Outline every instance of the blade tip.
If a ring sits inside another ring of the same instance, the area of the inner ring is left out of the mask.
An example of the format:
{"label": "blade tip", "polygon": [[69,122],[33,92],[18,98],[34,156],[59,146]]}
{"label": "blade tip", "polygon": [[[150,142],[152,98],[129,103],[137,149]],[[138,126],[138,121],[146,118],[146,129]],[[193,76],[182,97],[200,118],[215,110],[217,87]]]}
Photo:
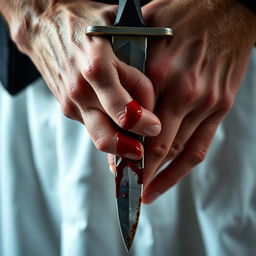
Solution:
{"label": "blade tip", "polygon": [[124,244],[127,251],[128,252],[129,252],[131,248],[133,243],[133,238],[135,237],[130,238],[132,237],[126,237],[126,239],[124,239]]}
{"label": "blade tip", "polygon": [[131,244],[125,243],[125,247],[127,252],[129,253],[129,252],[131,248]]}

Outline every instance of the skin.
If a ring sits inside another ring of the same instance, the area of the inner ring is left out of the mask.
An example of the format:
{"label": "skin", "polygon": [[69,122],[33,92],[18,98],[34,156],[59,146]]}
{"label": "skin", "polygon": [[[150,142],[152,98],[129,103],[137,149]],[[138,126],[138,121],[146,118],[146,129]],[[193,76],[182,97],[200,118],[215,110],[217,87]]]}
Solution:
{"label": "skin", "polygon": [[[87,1],[71,1],[43,2],[42,6],[35,8],[35,1],[23,1],[22,8],[11,8],[12,1],[8,1],[9,8],[3,6],[4,0],[0,0],[0,7],[9,24],[12,37],[20,49],[32,59],[42,74],[51,90],[61,104],[64,114],[85,124],[98,150],[116,154],[116,124],[122,128],[124,113],[124,106],[134,98],[143,108],[143,117],[131,131],[144,135],[143,130],[147,125],[156,124],[160,127],[153,135],[158,135],[152,138],[147,137],[145,144],[145,162],[143,203],[151,203],[190,172],[195,166],[203,161],[218,126],[232,106],[248,63],[249,56],[256,39],[255,27],[256,19],[253,13],[236,0],[171,0],[155,0],[143,7],[143,15],[148,26],[172,27],[175,35],[171,41],[162,39],[151,41],[147,65],[147,74],[148,78],[135,69],[124,64],[115,57],[108,41],[101,38],[84,38],[84,28],[89,25],[109,25],[113,23],[116,10],[116,6],[94,3]],[[159,168],[169,160],[174,160],[159,174]],[[113,156],[109,155],[109,163],[113,171]],[[149,111],[154,111],[154,115]]]}
{"label": "skin", "polygon": [[[30,0],[10,1],[0,0],[0,9],[9,25],[11,37],[21,51],[30,57],[42,75],[51,91],[59,102],[63,112],[67,117],[79,121],[85,125],[97,149],[108,153],[117,154],[116,149],[117,134],[125,124],[125,105],[134,100],[139,100],[142,108],[142,117],[130,131],[138,134],[152,136],[159,134],[161,127],[160,121],[152,112],[154,104],[154,91],[152,83],[144,74],[120,61],[113,52],[111,45],[107,39],[98,37],[89,37],[85,35],[85,30],[88,25],[110,25],[114,22],[117,6],[82,0],[64,1],[34,1]],[[131,159],[141,159],[141,152],[130,147],[124,140],[123,147],[127,149],[127,157]],[[143,151],[143,147],[140,143],[141,151]]]}
{"label": "skin", "polygon": [[[204,1],[192,0],[177,1],[157,0],[144,7],[143,11],[146,22],[149,26],[172,27],[174,31],[174,36],[171,42],[162,40],[152,42],[148,59],[147,74],[154,86],[156,99],[155,113],[160,119],[162,126],[161,132],[157,137],[146,139],[145,150],[145,171],[144,175],[145,189],[143,195],[143,203],[150,203],[178,182],[192,170],[198,164],[204,160],[217,128],[227,113],[231,108],[245,72],[250,54],[256,40],[256,15],[236,0],[208,0]],[[169,160],[173,160],[162,172],[158,173],[159,168]],[[158,69],[162,66],[168,67],[165,69]]]}
{"label": "skin", "polygon": [[[144,189],[142,202],[146,204],[151,203],[191,172],[193,168],[204,160],[212,140],[219,125],[232,106],[247,66],[250,54],[256,40],[256,15],[236,0],[171,0],[156,0],[143,7],[143,13],[145,21],[148,26],[161,27],[172,27],[175,36],[170,40],[159,39],[151,42],[149,50],[147,66],[147,75],[154,85],[156,104],[154,112],[161,121],[162,129],[158,136],[151,138],[146,138],[145,143]],[[110,168],[114,173],[113,156],[109,156]],[[159,173],[159,169],[170,160],[169,164]]]}

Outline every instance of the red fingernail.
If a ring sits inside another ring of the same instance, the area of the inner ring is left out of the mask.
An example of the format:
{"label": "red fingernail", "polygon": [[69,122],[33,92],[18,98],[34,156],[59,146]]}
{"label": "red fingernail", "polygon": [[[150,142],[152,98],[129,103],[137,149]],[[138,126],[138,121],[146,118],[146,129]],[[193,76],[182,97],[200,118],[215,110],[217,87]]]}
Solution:
{"label": "red fingernail", "polygon": [[125,129],[129,129],[133,128],[135,124],[139,121],[142,115],[142,110],[140,106],[137,102],[133,100],[134,101],[129,102],[125,107],[125,121],[123,127]]}
{"label": "red fingernail", "polygon": [[117,142],[116,146],[117,154],[122,157],[126,157],[131,159],[133,160],[137,160],[141,158],[143,153],[140,143],[134,139],[131,138],[120,133],[118,133],[117,138]]}

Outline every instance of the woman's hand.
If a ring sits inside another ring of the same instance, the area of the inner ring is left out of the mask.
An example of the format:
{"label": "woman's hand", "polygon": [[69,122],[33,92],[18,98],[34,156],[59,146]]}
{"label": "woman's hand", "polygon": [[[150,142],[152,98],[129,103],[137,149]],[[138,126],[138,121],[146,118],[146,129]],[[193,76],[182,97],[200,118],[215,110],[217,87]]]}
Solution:
{"label": "woman's hand", "polygon": [[[175,184],[192,170],[192,168],[203,161],[218,126],[232,105],[247,66],[249,56],[256,39],[256,16],[238,1],[232,0],[186,0],[180,1],[154,0],[143,8],[144,17],[148,26],[165,27],[172,27],[174,34],[173,40],[165,40],[161,39],[153,41],[150,47],[147,66],[147,74],[153,84],[156,97],[156,104],[155,113],[161,121],[162,127],[161,133],[155,137],[146,139],[145,148],[145,171],[144,176],[145,188],[143,196],[143,203],[150,203]],[[158,169],[169,160],[173,161],[158,174]]]}
{"label": "woman's hand", "polygon": [[[21,51],[27,54],[38,68],[50,89],[59,102],[64,113],[68,117],[85,124],[94,143],[99,150],[111,153],[117,154],[116,143],[120,131],[118,127],[125,128],[140,135],[154,136],[158,134],[161,128],[159,120],[152,112],[154,104],[154,91],[151,81],[144,75],[136,69],[127,65],[119,60],[115,55],[108,40],[100,37],[89,37],[85,35],[86,27],[90,25],[111,25],[115,18],[117,6],[82,0],[74,0],[72,1],[50,1],[47,7],[37,1],[33,1],[21,11],[17,10],[17,16],[5,15],[9,21],[12,37]],[[131,138],[121,141],[125,156],[132,159],[139,159],[143,152],[143,145]],[[140,118],[133,126],[127,127],[129,112],[127,115],[127,104],[134,101],[140,101],[140,106],[135,103],[128,105],[137,108],[141,108]],[[135,143],[138,147],[131,147]]]}

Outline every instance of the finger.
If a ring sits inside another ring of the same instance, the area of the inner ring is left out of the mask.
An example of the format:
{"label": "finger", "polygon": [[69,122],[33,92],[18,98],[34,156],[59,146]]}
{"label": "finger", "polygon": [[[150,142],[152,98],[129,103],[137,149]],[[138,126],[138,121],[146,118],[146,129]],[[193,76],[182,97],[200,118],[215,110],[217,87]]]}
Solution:
{"label": "finger", "polygon": [[39,63],[42,64],[37,66],[37,67],[43,76],[48,86],[48,87],[54,96],[56,97],[65,116],[73,120],[80,121],[78,122],[83,123],[83,121],[79,110],[75,104],[67,96],[64,84],[65,84],[62,78],[62,76],[56,76],[55,72],[53,71],[57,69],[51,63],[47,62],[43,55],[41,56],[40,57],[41,61],[35,63]]}
{"label": "finger", "polygon": [[[134,100],[138,101],[143,108],[145,108],[150,111],[153,111],[155,106],[155,98],[154,89],[152,84],[150,80],[143,74],[135,68],[130,66],[125,63],[118,61],[118,65],[116,66],[120,80],[125,87],[126,90],[132,95]],[[142,78],[146,81],[144,84]],[[133,75],[134,72],[137,75]]]}
{"label": "finger", "polygon": [[144,181],[144,185],[147,185],[150,181],[155,172],[158,168],[159,164],[165,159],[170,149],[174,139],[178,131],[182,121],[184,115],[179,115],[173,112],[173,110],[168,106],[170,105],[169,101],[170,101],[169,97],[166,97],[161,100],[161,102],[156,109],[156,113],[160,120],[162,127],[161,133],[157,136],[152,138],[146,138],[145,141],[145,158],[144,156],[145,162],[144,175],[143,177]]}
{"label": "finger", "polygon": [[116,171],[115,162],[115,156],[112,154],[108,154],[108,162],[110,171],[111,171],[114,175]]}
{"label": "finger", "polygon": [[95,145],[100,151],[108,152],[132,159],[136,160],[142,157],[142,145],[135,139],[123,134],[117,130],[115,125],[104,112],[104,110],[98,100],[97,96],[91,87],[84,79],[82,76],[76,75],[73,74],[73,79],[71,74],[69,77],[69,82],[65,82],[69,86],[66,86],[66,92],[71,99],[74,98],[74,93],[76,93],[75,87],[80,87],[80,92],[75,98],[80,100],[82,104],[77,104],[77,109],[79,109],[85,125],[87,127],[89,134],[90,134]]}
{"label": "finger", "polygon": [[107,115],[99,110],[94,108],[88,108],[86,112],[82,113],[82,116],[86,127],[95,145],[98,150],[120,156],[121,157],[125,157],[133,160],[137,160],[141,158],[143,154],[143,147],[141,143],[135,139],[125,134],[120,133],[113,125],[113,122],[109,119]]}
{"label": "finger", "polygon": [[[167,162],[175,158],[181,152],[192,135],[203,121],[214,114],[212,113],[219,112],[219,106],[217,103],[217,99],[219,94],[218,90],[212,90],[208,93],[206,89],[207,87],[202,81],[204,80],[202,77],[201,85],[200,94],[202,95],[199,100],[194,103],[192,109],[184,118],[175,137],[170,149],[166,157],[163,162],[159,165],[158,170],[162,166]],[[206,81],[206,85],[215,84],[215,78],[211,76]]]}
{"label": "finger", "polygon": [[[161,128],[161,124],[157,116],[152,114],[155,104],[155,99],[154,90],[152,84],[144,74],[140,73],[136,68],[129,66],[124,63],[119,62],[119,64],[117,67],[118,75],[122,83],[122,87],[126,89],[133,98],[134,100],[125,105],[125,114],[124,123],[121,127],[130,131],[136,133],[147,136],[155,136],[160,133]],[[139,119],[133,121],[134,117],[136,116],[135,111],[141,111],[141,115]],[[146,83],[141,79],[145,77]],[[146,123],[151,119],[151,123]],[[140,106],[136,103],[139,102]]]}
{"label": "finger", "polygon": [[162,194],[179,181],[191,171],[193,167],[200,163],[204,160],[210,144],[217,129],[218,125],[223,117],[223,114],[217,113],[207,119],[200,125],[186,145],[183,151],[179,155],[178,157],[174,159],[172,163],[156,176],[146,188],[143,194],[143,203],[147,204],[153,202],[156,198]]}
{"label": "finger", "polygon": [[168,153],[166,157],[161,163],[158,167],[158,170],[162,166],[167,162],[173,159],[178,156],[178,154],[182,151],[185,146],[187,142],[198,127],[210,114],[206,112],[205,113],[201,113],[201,111],[195,111],[186,115],[186,116],[183,120],[176,135]]}
{"label": "finger", "polygon": [[150,99],[154,98],[154,94],[153,87],[149,79],[143,74],[134,68],[124,64],[115,57],[109,43],[96,44],[86,56],[87,62],[85,65],[83,61],[81,72],[93,88],[102,106],[106,112],[118,126],[131,131],[140,135],[153,136],[157,135],[161,130],[160,122],[154,114],[134,101],[134,100],[127,90],[137,92],[140,87],[139,93],[144,89],[144,106],[153,105],[150,102],[146,104]]}
{"label": "finger", "polygon": [[59,102],[63,113],[66,117],[70,119],[75,120],[83,124],[84,124],[84,122],[83,120],[80,112],[76,105],[69,99],[65,96],[60,97],[60,99],[58,99]]}

